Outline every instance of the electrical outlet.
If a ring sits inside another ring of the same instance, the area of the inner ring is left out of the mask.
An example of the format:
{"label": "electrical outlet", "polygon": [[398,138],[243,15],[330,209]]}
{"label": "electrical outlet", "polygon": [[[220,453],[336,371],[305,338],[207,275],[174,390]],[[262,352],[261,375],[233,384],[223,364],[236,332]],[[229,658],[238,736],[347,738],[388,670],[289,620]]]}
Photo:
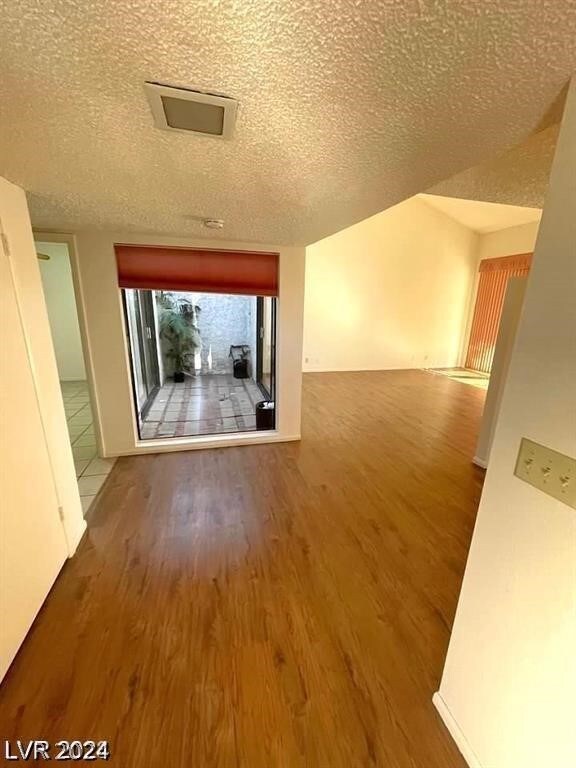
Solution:
{"label": "electrical outlet", "polygon": [[558,452],[524,437],[521,441],[514,474],[519,478],[554,498],[563,502],[576,510],[576,459]]}

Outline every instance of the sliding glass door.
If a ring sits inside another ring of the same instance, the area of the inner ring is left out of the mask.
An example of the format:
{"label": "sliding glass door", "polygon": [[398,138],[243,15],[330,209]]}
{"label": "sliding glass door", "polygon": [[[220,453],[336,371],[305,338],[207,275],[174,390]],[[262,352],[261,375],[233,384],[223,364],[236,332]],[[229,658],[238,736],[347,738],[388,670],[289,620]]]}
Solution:
{"label": "sliding glass door", "polygon": [[275,319],[278,288],[278,253],[264,251],[237,251],[117,244],[115,248],[119,284],[124,296],[132,370],[133,388],[140,440],[155,440],[275,429]]}
{"label": "sliding glass door", "polygon": [[274,376],[275,366],[275,351],[276,299],[271,297],[258,297],[257,302],[257,351],[256,358],[257,382],[265,396],[270,400],[274,400],[275,396]]}
{"label": "sliding glass door", "polygon": [[156,322],[152,292],[145,290],[124,291],[126,312],[131,343],[131,347],[134,390],[140,418],[144,418],[160,386],[160,378]]}

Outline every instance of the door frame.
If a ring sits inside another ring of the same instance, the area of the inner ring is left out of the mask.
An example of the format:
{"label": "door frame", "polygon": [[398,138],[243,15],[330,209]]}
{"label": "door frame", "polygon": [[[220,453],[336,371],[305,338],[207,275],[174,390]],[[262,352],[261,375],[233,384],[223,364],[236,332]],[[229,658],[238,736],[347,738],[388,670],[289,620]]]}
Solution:
{"label": "door frame", "polygon": [[[257,384],[265,397],[269,400],[275,400],[276,378],[276,337],[277,297],[268,297],[256,296],[256,375],[255,379]],[[271,337],[272,341],[271,350],[271,386],[269,391],[262,381],[263,355],[263,332],[264,302],[265,298],[271,298]]]}
{"label": "door frame", "polygon": [[[126,296],[126,289],[120,289],[123,314],[123,320],[126,334],[127,348],[133,405],[136,416],[136,423],[139,439],[142,439],[140,431],[141,423],[145,418],[161,386],[160,373],[157,356],[156,356],[154,369],[157,376],[157,382],[148,393],[146,399],[141,408],[138,409],[138,399],[135,376],[134,372],[135,364],[133,353],[133,341],[130,326]],[[137,334],[138,338],[135,341],[138,345],[140,353],[141,369],[143,379],[147,384],[147,372],[145,364],[145,354],[144,343],[141,334]],[[137,315],[137,324],[142,328],[141,315],[140,295],[139,291],[134,304]]]}
{"label": "door frame", "polygon": [[99,456],[105,456],[106,452],[102,435],[99,398],[95,384],[94,368],[89,334],[87,328],[87,320],[85,302],[80,270],[76,238],[73,234],[65,233],[48,232],[44,230],[32,228],[34,241],[41,241],[49,243],[59,243],[67,245],[80,332],[82,350],[86,372],[86,376],[93,416],[94,431]]}
{"label": "door frame", "polygon": [[[146,346],[146,339],[139,335],[138,340],[141,358],[143,379],[148,393],[146,400],[140,410],[140,418],[144,420],[160,388],[161,383],[158,361],[158,353],[156,321],[154,312],[152,291],[146,291],[138,290],[137,299],[135,304],[139,325],[142,330],[146,328],[149,333],[147,341],[153,341],[154,350],[151,350],[151,345]],[[154,381],[149,381],[148,359],[150,362],[150,366]],[[144,299],[149,302],[149,307],[144,306]]]}

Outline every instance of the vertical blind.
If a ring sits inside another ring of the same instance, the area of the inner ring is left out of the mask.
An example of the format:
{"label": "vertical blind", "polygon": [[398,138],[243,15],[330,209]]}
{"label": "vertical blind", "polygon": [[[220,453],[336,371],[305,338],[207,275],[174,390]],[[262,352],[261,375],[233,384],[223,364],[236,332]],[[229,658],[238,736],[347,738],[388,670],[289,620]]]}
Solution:
{"label": "vertical blind", "polygon": [[278,296],[278,254],[270,252],[220,250],[115,244],[119,286],[123,288],[184,291],[269,296]]}
{"label": "vertical blind", "polygon": [[480,262],[478,287],[465,366],[474,370],[490,374],[507,283],[510,277],[527,275],[531,264],[532,254],[521,254],[493,259],[485,259]]}

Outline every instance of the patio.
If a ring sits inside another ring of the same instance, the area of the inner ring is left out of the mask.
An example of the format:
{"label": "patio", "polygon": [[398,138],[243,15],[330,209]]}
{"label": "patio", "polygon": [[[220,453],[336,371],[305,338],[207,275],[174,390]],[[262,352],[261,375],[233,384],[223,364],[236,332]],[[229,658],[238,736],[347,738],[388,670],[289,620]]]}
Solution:
{"label": "patio", "polygon": [[265,398],[257,384],[251,379],[236,379],[230,374],[200,374],[194,377],[187,377],[185,382],[179,384],[169,380],[160,388],[141,426],[141,438],[147,439],[241,432],[255,430],[255,405]]}

